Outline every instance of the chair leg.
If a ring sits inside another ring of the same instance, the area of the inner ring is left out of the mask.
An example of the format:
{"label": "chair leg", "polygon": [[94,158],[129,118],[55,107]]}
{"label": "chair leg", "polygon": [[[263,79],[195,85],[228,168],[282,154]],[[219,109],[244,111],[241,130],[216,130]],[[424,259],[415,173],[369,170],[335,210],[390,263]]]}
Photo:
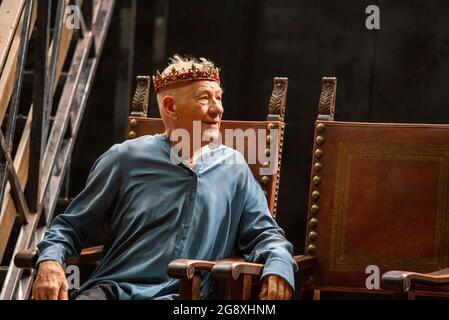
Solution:
{"label": "chair leg", "polygon": [[247,300],[251,299],[252,277],[251,275],[243,275],[238,278],[238,279],[231,282],[231,300]]}
{"label": "chair leg", "polygon": [[198,273],[193,276],[192,279],[181,279],[180,281],[180,285],[179,300],[200,300],[201,275]]}
{"label": "chair leg", "polygon": [[314,298],[315,294],[315,290],[308,289],[304,289],[299,292],[299,300],[315,300]]}

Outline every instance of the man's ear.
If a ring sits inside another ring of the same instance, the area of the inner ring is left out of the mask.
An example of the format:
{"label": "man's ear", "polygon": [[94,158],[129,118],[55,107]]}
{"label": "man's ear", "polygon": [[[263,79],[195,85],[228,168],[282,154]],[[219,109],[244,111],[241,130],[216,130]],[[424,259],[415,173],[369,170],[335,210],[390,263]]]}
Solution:
{"label": "man's ear", "polygon": [[175,106],[175,99],[174,97],[169,95],[165,95],[162,100],[162,105],[164,109],[167,116],[174,120],[176,120],[178,119],[178,115]]}

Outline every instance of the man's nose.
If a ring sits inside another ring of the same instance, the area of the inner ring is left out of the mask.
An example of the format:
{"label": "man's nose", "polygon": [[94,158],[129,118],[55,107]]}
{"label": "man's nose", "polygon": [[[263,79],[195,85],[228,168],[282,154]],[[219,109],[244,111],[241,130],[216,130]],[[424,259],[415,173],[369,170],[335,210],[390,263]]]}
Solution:
{"label": "man's nose", "polygon": [[209,112],[213,114],[213,116],[220,115],[222,115],[224,111],[224,109],[221,103],[217,100],[216,102],[215,100],[209,111]]}

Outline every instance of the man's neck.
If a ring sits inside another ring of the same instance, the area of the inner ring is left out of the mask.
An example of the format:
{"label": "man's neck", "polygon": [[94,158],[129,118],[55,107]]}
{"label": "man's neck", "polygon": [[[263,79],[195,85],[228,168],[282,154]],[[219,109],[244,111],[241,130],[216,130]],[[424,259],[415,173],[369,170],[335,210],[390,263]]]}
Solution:
{"label": "man's neck", "polygon": [[[206,149],[208,147],[208,143],[202,141],[200,145],[195,145],[191,140],[190,142],[189,155],[187,161],[188,165],[192,168],[194,167],[197,161],[201,155]],[[181,142],[179,141],[172,141],[170,138],[170,131],[165,130],[167,131],[164,132],[165,137],[171,142],[172,146],[176,145],[177,144]]]}

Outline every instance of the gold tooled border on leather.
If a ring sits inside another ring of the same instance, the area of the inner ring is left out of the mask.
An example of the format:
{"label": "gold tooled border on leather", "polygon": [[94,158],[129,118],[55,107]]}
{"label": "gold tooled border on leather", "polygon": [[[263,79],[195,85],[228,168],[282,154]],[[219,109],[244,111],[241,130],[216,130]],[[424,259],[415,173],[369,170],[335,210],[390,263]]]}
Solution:
{"label": "gold tooled border on leather", "polygon": [[[394,269],[399,265],[407,265],[409,269],[413,269],[425,271],[433,271],[448,265],[449,258],[449,223],[445,220],[449,215],[448,201],[449,167],[449,146],[440,145],[396,144],[348,143],[340,142],[338,146],[335,187],[334,202],[332,217],[329,271],[360,271],[360,267],[365,267],[371,264],[377,264],[389,269]],[[386,160],[391,159],[398,159],[412,161],[433,161],[438,163],[439,169],[439,174],[437,202],[437,212],[435,234],[434,254],[432,260],[424,259],[397,257],[363,256],[352,256],[345,254],[345,243],[348,206],[348,194],[352,160],[361,158]]]}

